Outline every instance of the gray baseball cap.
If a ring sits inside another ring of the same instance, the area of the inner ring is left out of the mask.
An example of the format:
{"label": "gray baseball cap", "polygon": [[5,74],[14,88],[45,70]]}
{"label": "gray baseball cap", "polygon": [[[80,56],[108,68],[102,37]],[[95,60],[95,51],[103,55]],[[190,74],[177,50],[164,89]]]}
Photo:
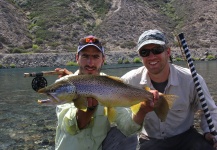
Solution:
{"label": "gray baseball cap", "polygon": [[163,33],[158,30],[154,29],[155,30],[148,30],[144,32],[144,33],[140,35],[137,45],[137,51],[141,50],[139,49],[141,48],[145,45],[152,44],[164,45],[168,44],[168,41]]}

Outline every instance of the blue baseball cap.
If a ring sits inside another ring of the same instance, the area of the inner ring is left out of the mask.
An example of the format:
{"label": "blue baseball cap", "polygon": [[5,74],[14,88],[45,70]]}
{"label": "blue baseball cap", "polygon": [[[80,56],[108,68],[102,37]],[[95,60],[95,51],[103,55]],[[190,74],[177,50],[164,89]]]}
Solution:
{"label": "blue baseball cap", "polygon": [[93,46],[97,48],[97,49],[103,53],[104,56],[104,48],[98,38],[97,38],[94,36],[90,35],[85,37],[80,39],[79,41],[78,50],[77,48],[77,53],[78,53],[83,49],[88,46]]}

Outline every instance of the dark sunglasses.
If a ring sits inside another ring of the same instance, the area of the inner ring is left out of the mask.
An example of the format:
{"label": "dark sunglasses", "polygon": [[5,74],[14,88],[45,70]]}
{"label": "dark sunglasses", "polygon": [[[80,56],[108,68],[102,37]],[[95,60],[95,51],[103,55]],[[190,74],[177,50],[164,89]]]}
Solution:
{"label": "dark sunglasses", "polygon": [[140,56],[144,57],[148,57],[150,54],[151,51],[154,55],[161,54],[163,51],[164,53],[165,47],[163,46],[159,46],[161,47],[158,47],[150,49],[141,49],[139,52]]}

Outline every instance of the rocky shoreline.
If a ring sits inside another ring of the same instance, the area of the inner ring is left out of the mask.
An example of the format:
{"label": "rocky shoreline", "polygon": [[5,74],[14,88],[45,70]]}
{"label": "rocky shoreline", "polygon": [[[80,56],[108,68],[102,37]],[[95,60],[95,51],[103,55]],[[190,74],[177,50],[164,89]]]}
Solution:
{"label": "rocky shoreline", "polygon": [[[76,62],[75,58],[75,54],[77,53],[36,53],[28,54],[30,53],[24,54],[0,54],[0,68],[16,68],[35,67],[45,67],[64,66],[68,64],[66,63],[72,62]],[[124,63],[133,63],[135,58],[139,58],[138,53],[133,50],[131,51],[112,51],[106,52],[106,64],[115,64],[120,63],[119,61],[123,62]],[[207,51],[201,50],[192,50],[191,53],[192,58],[198,58],[198,60],[206,60],[206,59],[208,55],[212,55],[215,60],[217,57],[217,50],[213,49],[214,50],[205,50]],[[179,48],[172,48],[172,56],[175,62],[177,58],[184,58],[184,57]]]}

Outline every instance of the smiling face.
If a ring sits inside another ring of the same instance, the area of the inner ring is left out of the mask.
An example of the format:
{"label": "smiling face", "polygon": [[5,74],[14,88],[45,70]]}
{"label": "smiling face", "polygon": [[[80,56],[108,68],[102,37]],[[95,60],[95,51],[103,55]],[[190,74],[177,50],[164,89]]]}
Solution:
{"label": "smiling face", "polygon": [[[162,53],[158,54],[154,54],[151,52],[150,51],[150,55],[146,57],[141,57],[144,65],[148,70],[148,73],[151,79],[157,82],[160,80],[166,80],[168,78],[169,72],[169,63],[168,63],[170,55],[170,48],[167,47]],[[158,47],[159,47],[159,45],[153,44],[149,44],[144,46],[139,50],[145,49],[149,50],[154,49]]]}
{"label": "smiling face", "polygon": [[105,58],[103,54],[94,46],[87,46],[79,52],[80,53],[76,55],[76,59],[79,66],[79,73],[82,74],[96,74],[96,75],[100,73],[101,68],[104,63]]}

